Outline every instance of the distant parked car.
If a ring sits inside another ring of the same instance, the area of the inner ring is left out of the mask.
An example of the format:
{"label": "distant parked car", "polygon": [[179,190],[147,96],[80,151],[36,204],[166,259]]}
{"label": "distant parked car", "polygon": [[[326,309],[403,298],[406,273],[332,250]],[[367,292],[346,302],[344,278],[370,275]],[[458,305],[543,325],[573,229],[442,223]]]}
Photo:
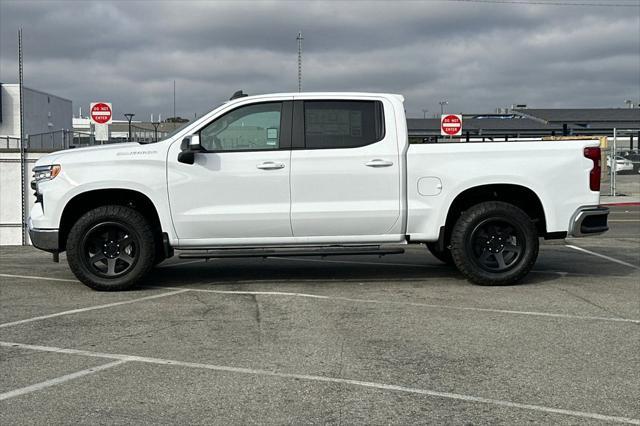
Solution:
{"label": "distant parked car", "polygon": [[633,171],[640,172],[640,152],[636,151],[631,151],[622,157],[632,162],[633,170]]}
{"label": "distant parked car", "polygon": [[[615,156],[615,172],[617,173],[633,171],[634,167],[632,161],[629,160],[621,156]],[[607,166],[610,170],[612,166],[611,157],[607,157]]]}

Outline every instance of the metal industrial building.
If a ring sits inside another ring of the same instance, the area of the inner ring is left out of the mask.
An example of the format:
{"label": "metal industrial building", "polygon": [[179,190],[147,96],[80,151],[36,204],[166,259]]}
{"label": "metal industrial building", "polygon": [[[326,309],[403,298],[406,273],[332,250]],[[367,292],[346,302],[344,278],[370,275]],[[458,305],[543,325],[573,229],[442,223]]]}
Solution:
{"label": "metal industrial building", "polygon": [[[72,101],[58,96],[29,88],[23,86],[23,112],[24,116],[23,133],[29,137],[72,129]],[[14,148],[18,148],[18,141],[20,137],[20,89],[19,84],[12,84],[0,83],[0,146],[6,147],[7,143]]]}

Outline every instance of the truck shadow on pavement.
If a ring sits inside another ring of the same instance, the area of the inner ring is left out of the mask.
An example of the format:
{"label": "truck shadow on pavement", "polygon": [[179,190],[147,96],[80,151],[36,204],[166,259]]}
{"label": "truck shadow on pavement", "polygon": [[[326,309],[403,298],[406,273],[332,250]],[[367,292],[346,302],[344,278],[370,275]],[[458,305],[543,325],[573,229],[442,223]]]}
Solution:
{"label": "truck shadow on pavement", "polygon": [[[214,260],[194,262],[172,262],[159,265],[140,283],[140,287],[167,286],[179,287],[198,284],[219,285],[271,283],[294,283],[302,281],[327,282],[340,282],[353,281],[394,283],[398,281],[427,283],[436,285],[445,282],[449,285],[472,285],[453,267],[438,263],[409,263],[376,261],[377,257],[355,260],[331,260],[290,258],[292,259],[274,259]],[[539,284],[558,279],[560,275],[554,272],[529,274],[519,285]]]}

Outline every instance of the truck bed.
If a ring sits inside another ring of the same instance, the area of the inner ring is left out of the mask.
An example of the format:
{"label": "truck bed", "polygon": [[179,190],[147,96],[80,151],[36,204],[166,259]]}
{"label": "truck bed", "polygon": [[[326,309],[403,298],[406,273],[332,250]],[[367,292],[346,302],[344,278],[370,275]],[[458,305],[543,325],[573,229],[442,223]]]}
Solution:
{"label": "truck bed", "polygon": [[583,155],[584,147],[599,147],[599,140],[575,140],[558,141],[526,141],[463,143],[412,144],[407,149],[407,206],[408,210],[407,233],[414,240],[432,241],[438,238],[438,231],[445,221],[448,208],[457,195],[468,189],[484,185],[509,183],[531,189],[539,198],[544,208],[548,232],[566,231],[572,216],[578,207],[586,205],[598,205],[600,194],[589,189],[589,175],[594,163]]}

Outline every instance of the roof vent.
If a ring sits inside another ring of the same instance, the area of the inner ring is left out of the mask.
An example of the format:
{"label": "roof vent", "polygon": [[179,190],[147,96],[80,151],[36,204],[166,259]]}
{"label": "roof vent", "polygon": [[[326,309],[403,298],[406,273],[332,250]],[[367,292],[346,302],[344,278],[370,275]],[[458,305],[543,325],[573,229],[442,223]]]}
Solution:
{"label": "roof vent", "polygon": [[246,94],[244,94],[242,90],[238,90],[240,91],[236,91],[229,100],[232,100],[249,96]]}

